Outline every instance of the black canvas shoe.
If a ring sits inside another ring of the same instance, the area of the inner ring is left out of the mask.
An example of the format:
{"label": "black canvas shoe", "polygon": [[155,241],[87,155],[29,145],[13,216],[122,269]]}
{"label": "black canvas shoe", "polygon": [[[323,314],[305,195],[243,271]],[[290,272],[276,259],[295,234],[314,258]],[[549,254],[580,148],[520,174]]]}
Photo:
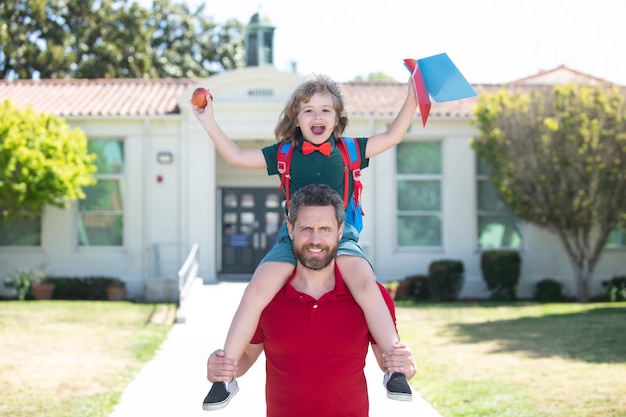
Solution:
{"label": "black canvas shoe", "polygon": [[396,372],[392,374],[385,372],[383,383],[387,391],[387,397],[394,400],[405,401],[412,401],[412,392],[408,382],[405,375],[401,373]]}
{"label": "black canvas shoe", "polygon": [[203,410],[208,411],[212,411],[221,409],[227,406],[231,400],[238,391],[238,384],[234,378],[230,383],[218,382],[213,384],[209,392],[203,402]]}

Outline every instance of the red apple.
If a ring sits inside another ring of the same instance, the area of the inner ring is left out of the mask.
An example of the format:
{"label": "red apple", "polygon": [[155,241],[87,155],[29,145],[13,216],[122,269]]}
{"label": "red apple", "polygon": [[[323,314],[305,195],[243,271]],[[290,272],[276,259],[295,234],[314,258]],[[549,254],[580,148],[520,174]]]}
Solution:
{"label": "red apple", "polygon": [[207,104],[207,97],[211,99],[212,100],[213,99],[212,95],[207,89],[200,87],[195,89],[192,95],[191,102],[195,105],[201,108],[205,108]]}

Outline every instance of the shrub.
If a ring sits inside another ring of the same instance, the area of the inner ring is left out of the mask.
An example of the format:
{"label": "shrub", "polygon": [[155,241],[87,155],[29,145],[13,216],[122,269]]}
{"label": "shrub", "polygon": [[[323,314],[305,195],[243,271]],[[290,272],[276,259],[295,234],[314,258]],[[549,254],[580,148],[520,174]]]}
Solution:
{"label": "shrub", "polygon": [[464,267],[462,262],[457,260],[438,260],[432,262],[429,267],[428,283],[428,287],[431,298],[436,301],[450,301],[457,300],[464,283]]}
{"label": "shrub", "polygon": [[626,276],[614,276],[611,280],[603,282],[602,284],[606,289],[606,294],[610,302],[626,301]]}
{"label": "shrub", "polygon": [[492,251],[484,251],[481,256],[481,266],[482,274],[488,288],[492,293],[490,298],[493,300],[504,301],[511,301],[516,299],[516,288],[520,278],[521,270],[521,257],[519,252],[510,250],[506,251]]}
{"label": "shrub", "polygon": [[399,281],[396,292],[396,299],[420,299],[425,300],[429,299],[428,282],[428,276],[421,274],[417,275],[410,275]]}
{"label": "shrub", "polygon": [[101,276],[90,276],[86,277],[50,277],[46,280],[55,284],[54,299],[76,300],[107,300],[106,288],[118,281],[117,278]]}
{"label": "shrub", "polygon": [[5,278],[5,285],[10,288],[14,288],[16,290],[18,299],[21,301],[25,300],[33,283],[42,282],[46,276],[44,272],[39,270],[29,270],[20,268],[13,274]]}
{"label": "shrub", "polygon": [[408,280],[406,278],[398,282],[398,285],[396,291],[396,299],[406,299],[410,297],[411,296],[410,292],[412,283]]}
{"label": "shrub", "polygon": [[409,295],[414,298],[420,300],[427,300],[430,298],[429,285],[429,280],[427,275],[421,274],[409,276],[405,279],[410,282]]}
{"label": "shrub", "polygon": [[550,278],[544,278],[535,284],[535,288],[534,299],[540,302],[555,302],[564,301],[566,297],[565,291],[563,286],[560,282]]}
{"label": "shrub", "polygon": [[387,290],[391,297],[391,298],[395,300],[396,296],[397,289],[399,285],[399,281],[396,280],[392,281],[382,282],[383,287]]}

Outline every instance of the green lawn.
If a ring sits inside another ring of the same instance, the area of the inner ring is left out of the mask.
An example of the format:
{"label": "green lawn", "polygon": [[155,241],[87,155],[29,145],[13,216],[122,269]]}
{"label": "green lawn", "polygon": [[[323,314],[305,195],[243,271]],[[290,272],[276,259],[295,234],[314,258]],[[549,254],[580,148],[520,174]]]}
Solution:
{"label": "green lawn", "polygon": [[[626,417],[626,303],[560,304],[540,304],[518,303],[512,305],[455,303],[439,304],[397,302],[398,325],[402,338],[412,346],[418,363],[418,375],[410,382],[445,417]],[[174,309],[172,305],[133,304],[128,302],[1,301],[0,309],[0,415],[15,417],[105,417],[109,415],[122,392],[144,363],[150,359],[171,328],[169,320],[153,320],[154,313]]]}
{"label": "green lawn", "polygon": [[1,301],[0,306],[0,415],[15,417],[104,417],[109,415],[122,392],[144,363],[151,359],[171,328],[167,320],[157,319],[175,307],[170,305],[135,304],[127,302],[39,301]]}
{"label": "green lawn", "polygon": [[560,304],[538,304],[522,303],[509,305],[484,303],[419,304],[398,302],[398,325],[401,337],[412,346],[418,362],[418,375],[410,382],[445,417],[610,417],[626,416],[626,303]]}

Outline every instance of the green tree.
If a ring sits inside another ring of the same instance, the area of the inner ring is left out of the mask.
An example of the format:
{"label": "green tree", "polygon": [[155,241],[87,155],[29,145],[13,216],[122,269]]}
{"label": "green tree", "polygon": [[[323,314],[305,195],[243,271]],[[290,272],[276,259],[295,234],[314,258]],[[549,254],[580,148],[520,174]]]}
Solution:
{"label": "green tree", "polygon": [[[133,2],[129,5],[127,0],[104,0],[100,2],[80,0],[67,0],[67,3],[74,3],[69,7],[62,9],[66,15],[62,33],[68,41],[63,44],[63,48],[72,58],[68,72],[63,75],[75,78],[132,78],[153,77],[157,75],[153,60],[153,53],[150,47],[150,42],[153,30],[144,23],[149,16],[149,11]],[[42,78],[50,78],[59,74],[41,73]]]}
{"label": "green tree", "polygon": [[204,3],[192,10],[184,3],[173,3],[168,0],[153,0],[153,11],[147,23],[153,34],[151,41],[151,49],[153,53],[153,62],[158,77],[166,78],[195,77],[205,77],[222,71],[239,67],[243,65],[243,25],[235,20],[230,20],[220,26],[204,14]]}
{"label": "green tree", "polygon": [[104,0],[100,1],[70,0],[6,0],[0,3],[0,16],[4,24],[0,26],[0,41],[2,48],[0,55],[0,74],[5,78],[62,78],[69,77],[88,78],[111,77],[140,77],[157,75],[152,64],[152,56],[149,46],[151,33],[145,22],[149,14],[147,10],[133,2],[129,5],[127,0]]}
{"label": "green tree", "polygon": [[40,215],[43,205],[66,207],[68,201],[84,198],[83,188],[95,183],[93,176],[96,168],[93,162],[96,156],[87,153],[87,138],[80,130],[70,130],[65,121],[54,116],[36,113],[31,109],[16,109],[8,100],[0,104],[0,223],[16,218],[26,218]]}
{"label": "green tree", "polygon": [[5,0],[0,3],[0,76],[5,79],[22,78],[134,78],[157,77],[203,77],[228,69],[239,67],[243,62],[243,25],[234,20],[219,25],[203,13],[204,4],[192,11],[184,2],[176,3],[166,0],[154,0],[151,11],[131,0]]}
{"label": "green tree", "polygon": [[477,154],[487,162],[491,169],[491,180],[499,192],[502,199],[519,218],[552,231],[558,235],[574,267],[579,301],[588,301],[593,273],[611,231],[626,224],[624,217],[626,210],[626,107],[623,93],[617,89],[569,84],[545,88],[535,88],[526,93],[502,90],[498,93],[481,95],[475,113],[479,134],[473,141],[472,145]]}
{"label": "green tree", "polygon": [[[375,73],[370,73],[368,77],[367,76],[367,81],[380,82],[396,82],[396,80],[392,77],[387,75],[382,72],[373,72]],[[356,76],[354,80],[354,81],[359,82],[366,81],[363,76]],[[408,74],[407,77],[408,79]]]}
{"label": "green tree", "polygon": [[10,76],[22,78],[30,78],[30,74],[34,71],[33,64],[39,49],[36,43],[40,38],[37,34],[41,32],[41,23],[45,18],[46,14],[45,7],[45,1],[21,0],[3,0],[0,4],[0,74],[4,80]]}

